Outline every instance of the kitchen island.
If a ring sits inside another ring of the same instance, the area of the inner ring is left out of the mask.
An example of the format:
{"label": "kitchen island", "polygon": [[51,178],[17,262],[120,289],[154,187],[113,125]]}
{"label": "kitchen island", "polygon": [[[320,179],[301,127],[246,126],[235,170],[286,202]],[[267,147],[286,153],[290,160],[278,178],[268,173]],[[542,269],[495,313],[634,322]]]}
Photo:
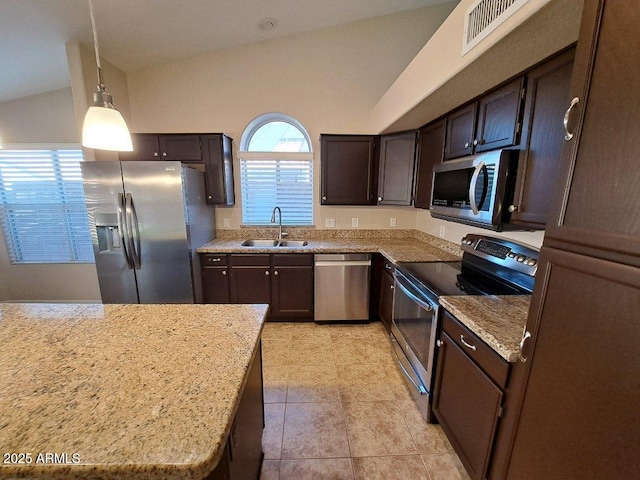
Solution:
{"label": "kitchen island", "polygon": [[[261,384],[260,359],[260,336],[268,305],[99,305],[77,304],[0,304],[0,455],[0,478],[10,478],[201,479],[207,477],[225,457],[236,413],[242,405],[245,386]],[[258,407],[262,408],[262,391],[259,387]]]}

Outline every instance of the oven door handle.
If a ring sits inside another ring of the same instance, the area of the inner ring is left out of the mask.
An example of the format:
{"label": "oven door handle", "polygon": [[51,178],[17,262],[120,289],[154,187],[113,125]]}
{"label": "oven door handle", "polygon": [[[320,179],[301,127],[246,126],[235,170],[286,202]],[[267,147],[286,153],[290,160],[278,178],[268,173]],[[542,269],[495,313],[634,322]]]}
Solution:
{"label": "oven door handle", "polygon": [[395,357],[397,363],[407,378],[414,386],[418,390],[421,395],[427,395],[428,393],[425,387],[414,380],[403,364],[396,350],[401,348],[398,343],[396,339],[391,335],[392,351]]}
{"label": "oven door handle", "polygon": [[423,308],[427,311],[431,311],[435,309],[431,304],[419,298],[416,294],[411,291],[400,281],[396,279],[396,286],[413,301]]}

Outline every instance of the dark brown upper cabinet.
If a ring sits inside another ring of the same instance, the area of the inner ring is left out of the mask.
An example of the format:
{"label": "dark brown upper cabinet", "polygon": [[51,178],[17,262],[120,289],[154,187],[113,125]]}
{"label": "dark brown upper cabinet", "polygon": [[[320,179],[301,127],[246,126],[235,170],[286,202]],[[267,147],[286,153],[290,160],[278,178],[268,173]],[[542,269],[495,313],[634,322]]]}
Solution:
{"label": "dark brown upper cabinet", "polygon": [[133,152],[119,152],[118,156],[120,161],[144,161],[159,160],[161,159],[160,155],[159,134],[135,133],[131,135],[133,147]]}
{"label": "dark brown upper cabinet", "polygon": [[443,161],[446,127],[446,118],[430,124],[420,129],[419,133],[416,178],[416,182],[414,206],[418,208],[429,209],[431,200],[433,173],[433,166]]}
{"label": "dark brown upper cabinet", "polygon": [[447,160],[473,154],[473,144],[475,136],[476,125],[477,101],[459,109],[451,113],[447,116],[447,129],[445,149],[444,160]]}
{"label": "dark brown upper cabinet", "polygon": [[374,194],[377,190],[376,163],[376,141],[378,137],[374,135],[344,135],[322,134],[320,139],[321,143],[321,205],[371,205],[376,203]]}
{"label": "dark brown upper cabinet", "polygon": [[521,110],[522,101],[524,97],[524,77],[520,77],[485,95],[476,101],[460,108],[451,113],[447,117],[447,130],[444,160],[448,160],[485,151],[517,145],[519,141]]}
{"label": "dark brown upper cabinet", "polygon": [[120,161],[143,161],[156,160],[179,161],[189,163],[202,163],[202,155],[200,139],[200,135],[196,134],[163,134],[144,133],[140,134],[132,134],[132,140],[134,148],[134,152],[123,152],[119,154]]}
{"label": "dark brown upper cabinet", "polygon": [[522,152],[519,161],[513,205],[508,207],[511,212],[510,223],[533,229],[545,229],[553,192],[557,181],[561,152],[564,141],[563,136],[562,121],[568,100],[575,49],[571,49],[530,71],[527,75],[527,93],[523,115]]}
{"label": "dark brown upper cabinet", "polygon": [[201,136],[202,152],[205,168],[205,177],[207,197],[207,203],[218,205],[234,205],[235,201],[234,190],[232,139],[224,134],[210,134]]}
{"label": "dark brown upper cabinet", "polygon": [[415,167],[417,131],[380,136],[380,152],[377,205],[411,205],[413,198],[413,186]]}
{"label": "dark brown upper cabinet", "polygon": [[521,102],[524,98],[524,78],[519,78],[484,96],[478,102],[478,123],[474,140],[474,152],[479,153],[485,151],[512,146],[518,144],[518,137],[520,130]]}

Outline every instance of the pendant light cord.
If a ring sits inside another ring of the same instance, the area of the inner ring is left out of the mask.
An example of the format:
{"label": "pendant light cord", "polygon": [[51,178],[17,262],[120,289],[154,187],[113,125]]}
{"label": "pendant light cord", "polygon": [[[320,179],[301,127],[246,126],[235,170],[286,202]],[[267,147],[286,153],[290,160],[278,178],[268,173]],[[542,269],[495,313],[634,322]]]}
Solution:
{"label": "pendant light cord", "polygon": [[99,50],[96,30],[94,13],[92,0],[88,0],[92,29],[94,44],[94,48],[96,56],[97,71],[98,81],[98,87],[100,90],[104,90],[104,86],[102,80],[101,70],[101,66],[99,54]]}

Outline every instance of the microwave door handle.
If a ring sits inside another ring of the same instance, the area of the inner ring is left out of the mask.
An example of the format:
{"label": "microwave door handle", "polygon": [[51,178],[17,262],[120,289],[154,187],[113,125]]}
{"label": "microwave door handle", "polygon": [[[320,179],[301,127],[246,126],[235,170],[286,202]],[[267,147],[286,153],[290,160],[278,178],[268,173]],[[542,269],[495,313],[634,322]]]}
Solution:
{"label": "microwave door handle", "polygon": [[[469,189],[469,201],[471,209],[474,215],[478,215],[479,213],[478,205],[476,203],[475,197],[475,193],[477,186],[477,182],[481,171],[486,167],[485,163],[481,161],[475,168],[470,182]],[[486,196],[486,189],[484,194]]]}

